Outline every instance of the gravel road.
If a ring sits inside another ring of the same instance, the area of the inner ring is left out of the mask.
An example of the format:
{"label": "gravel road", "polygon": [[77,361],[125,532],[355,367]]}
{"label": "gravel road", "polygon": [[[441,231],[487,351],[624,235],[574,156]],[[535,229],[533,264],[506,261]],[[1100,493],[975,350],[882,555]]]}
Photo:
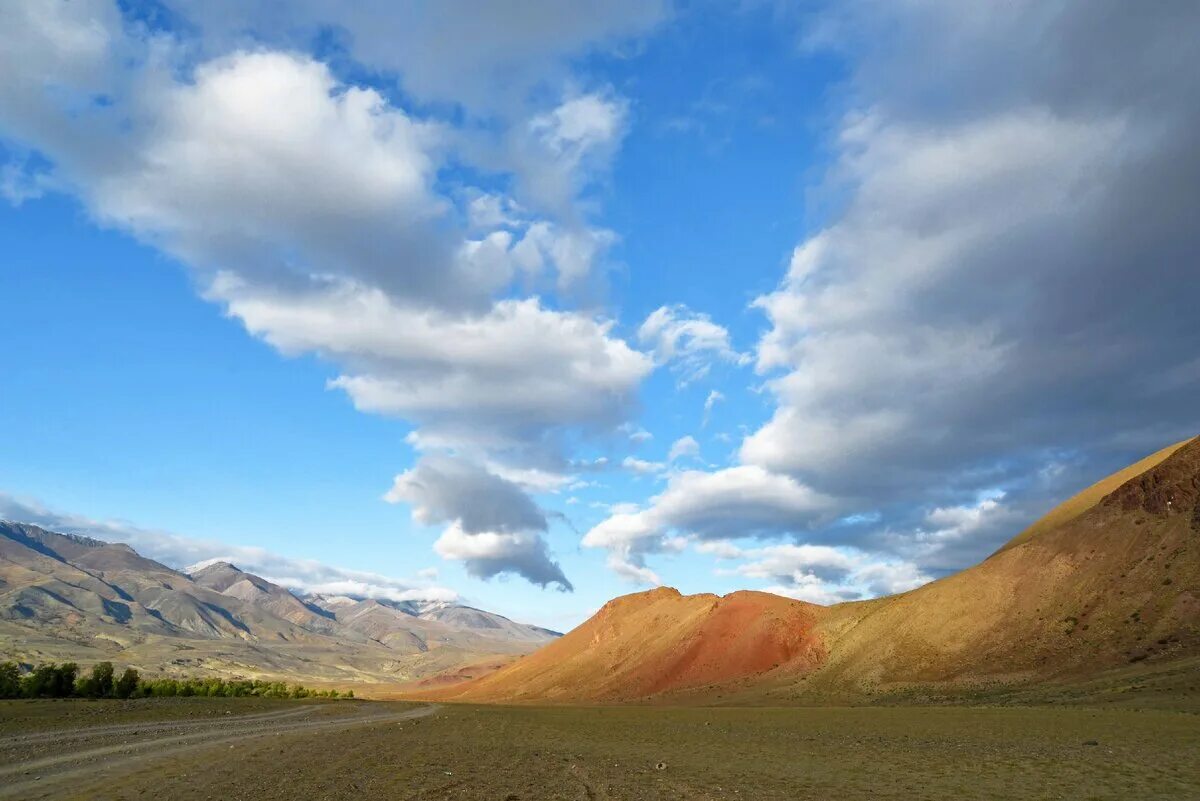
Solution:
{"label": "gravel road", "polygon": [[93,779],[103,774],[117,774],[156,759],[177,756],[187,751],[253,739],[319,731],[375,726],[428,716],[438,709],[436,705],[398,710],[392,705],[358,704],[307,705],[264,713],[243,715],[231,713],[220,718],[200,720],[170,720],[29,732],[0,739],[0,799],[51,799],[82,777]]}

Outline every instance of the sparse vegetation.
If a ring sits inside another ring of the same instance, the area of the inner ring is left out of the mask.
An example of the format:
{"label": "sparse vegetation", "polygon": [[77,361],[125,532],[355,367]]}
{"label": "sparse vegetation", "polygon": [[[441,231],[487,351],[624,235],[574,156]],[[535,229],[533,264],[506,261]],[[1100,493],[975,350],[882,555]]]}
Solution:
{"label": "sparse vegetation", "polygon": [[143,679],[134,668],[126,668],[119,679],[114,679],[115,671],[112,662],[100,662],[93,666],[90,675],[80,677],[76,663],[51,663],[40,665],[22,675],[20,666],[13,662],[0,663],[0,698],[64,698],[71,697],[94,698],[185,697],[248,697],[301,699],[306,698],[354,698],[354,691],[318,690],[295,684],[243,679],[227,680],[216,678],[163,678]]}
{"label": "sparse vegetation", "polygon": [[[105,774],[72,775],[52,786],[62,799],[155,798],[182,801],[235,798],[275,801],[298,798],[487,801],[589,798],[633,801],[700,799],[735,801],[885,801],[987,799],[1194,800],[1200,796],[1200,770],[1194,757],[1200,736],[1194,715],[1151,710],[1033,707],[1029,708],[893,707],[758,709],[651,707],[551,708],[445,706],[426,717],[391,725],[348,725],[323,731],[244,739],[237,744],[173,754],[152,763],[152,751],[123,763],[113,756]],[[45,702],[48,713],[66,714],[73,705]],[[55,777],[43,774],[39,792]]]}

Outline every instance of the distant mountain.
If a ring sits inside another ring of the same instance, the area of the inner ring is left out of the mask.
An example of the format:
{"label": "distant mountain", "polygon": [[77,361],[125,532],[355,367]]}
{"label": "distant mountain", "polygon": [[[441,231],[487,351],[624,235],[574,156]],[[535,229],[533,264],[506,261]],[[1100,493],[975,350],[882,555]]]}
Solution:
{"label": "distant mountain", "polygon": [[310,607],[322,610],[346,629],[363,634],[392,648],[426,650],[440,646],[452,646],[481,651],[491,643],[495,644],[493,653],[510,652],[517,643],[537,647],[561,635],[546,629],[514,622],[503,616],[461,605],[438,601],[394,601],[343,596],[328,597],[313,595],[305,597]]}
{"label": "distant mountain", "polygon": [[223,561],[204,565],[189,575],[140,556],[130,546],[48,531],[32,525],[0,521],[0,657],[32,662],[53,659],[73,659],[83,662],[109,659],[151,671],[181,671],[281,677],[319,681],[409,681],[432,673],[529,651],[557,636],[552,632],[469,607],[430,601],[393,602],[344,597],[299,597],[284,588]]}
{"label": "distant mountain", "polygon": [[268,611],[279,618],[312,631],[331,632],[336,628],[327,615],[323,615],[306,604],[291,592],[262,578],[246,572],[227,562],[215,562],[188,574],[195,584]]}
{"label": "distant mountain", "polygon": [[589,702],[659,698],[712,700],[717,697],[773,703],[835,697],[860,698],[889,693],[956,692],[987,687],[1017,688],[1048,683],[1069,686],[1134,669],[1194,678],[1200,650],[1200,438],[1169,447],[1071,498],[977,566],[901,595],[824,607],[760,593],[684,596],[668,587],[615,599],[582,625],[541,650],[487,676],[430,692],[444,697],[472,701]]}

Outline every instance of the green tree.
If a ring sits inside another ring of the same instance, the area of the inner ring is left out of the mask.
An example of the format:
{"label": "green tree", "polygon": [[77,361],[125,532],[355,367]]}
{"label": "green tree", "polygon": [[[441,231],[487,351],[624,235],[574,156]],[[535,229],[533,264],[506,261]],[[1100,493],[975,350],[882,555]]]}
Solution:
{"label": "green tree", "polygon": [[75,681],[78,671],[77,663],[69,662],[58,666],[54,671],[51,689],[51,696],[56,697],[69,697],[74,693]]}
{"label": "green tree", "polygon": [[137,691],[139,683],[139,674],[134,668],[126,668],[122,675],[116,681],[114,687],[114,693],[117,698],[125,699],[129,698]]}
{"label": "green tree", "polygon": [[107,697],[112,695],[114,679],[114,668],[111,662],[105,661],[93,665],[91,679],[93,685],[91,693],[98,697]]}
{"label": "green tree", "polygon": [[45,697],[51,695],[56,673],[56,666],[53,662],[48,664],[39,665],[22,679],[22,695],[31,698]]}
{"label": "green tree", "polygon": [[94,698],[98,696],[95,680],[90,677],[80,677],[76,679],[74,687],[74,695],[82,697]]}
{"label": "green tree", "polygon": [[21,680],[19,667],[15,662],[7,661],[0,664],[0,698],[14,698],[21,695]]}

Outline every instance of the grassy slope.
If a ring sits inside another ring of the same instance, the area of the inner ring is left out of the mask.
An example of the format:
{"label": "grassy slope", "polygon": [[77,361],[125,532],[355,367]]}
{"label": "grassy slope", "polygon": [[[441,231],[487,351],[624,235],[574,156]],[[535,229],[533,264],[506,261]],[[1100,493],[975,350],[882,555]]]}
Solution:
{"label": "grassy slope", "polygon": [[[810,680],[815,687],[873,689],[916,683],[1068,677],[1151,659],[1158,660],[1200,652],[1200,544],[1192,511],[1195,496],[1180,510],[1150,510],[1141,498],[1127,508],[1114,495],[1111,501],[1094,500],[1087,510],[1074,498],[1071,514],[1059,513],[1060,525],[1042,528],[1010,545],[975,567],[905,594],[869,604],[844,604],[831,608],[821,625],[830,649],[830,658]],[[1175,492],[1172,481],[1186,488],[1200,484],[1200,439],[1192,441],[1152,467],[1117,486],[1134,486],[1143,481],[1158,493]]]}

